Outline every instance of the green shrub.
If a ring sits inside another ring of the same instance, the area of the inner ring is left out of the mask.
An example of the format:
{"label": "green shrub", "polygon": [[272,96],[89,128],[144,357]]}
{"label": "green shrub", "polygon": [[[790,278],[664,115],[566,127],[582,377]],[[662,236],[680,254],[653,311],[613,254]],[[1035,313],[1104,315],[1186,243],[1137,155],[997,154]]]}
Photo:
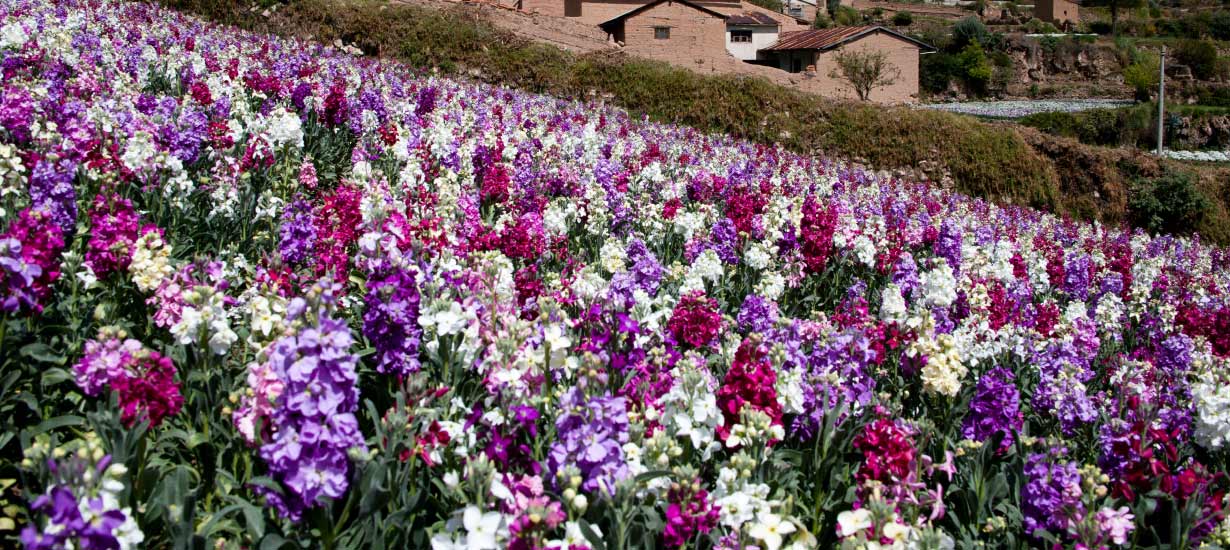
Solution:
{"label": "green shrub", "polygon": [[1187,234],[1193,232],[1211,209],[1210,201],[1195,187],[1190,174],[1172,172],[1152,180],[1138,179],[1132,187],[1129,202],[1129,212],[1135,224],[1154,232],[1166,232],[1178,234]]}
{"label": "green shrub", "polygon": [[832,27],[834,24],[828,13],[823,10],[817,10],[816,16],[813,22],[813,28],[820,29],[824,29]]}
{"label": "green shrub", "polygon": [[1189,67],[1196,78],[1203,80],[1208,80],[1216,74],[1217,48],[1213,43],[1207,40],[1186,40],[1180,43],[1174,55],[1177,61]]}
{"label": "green shrub", "polygon": [[953,39],[951,46],[954,50],[959,51],[964,49],[972,43],[988,44],[989,32],[984,24],[977,17],[971,16],[963,19],[955,24],[952,31]]}
{"label": "green shrub", "polygon": [[1113,33],[1113,27],[1109,21],[1098,20],[1098,21],[1089,22],[1088,27],[1089,32],[1101,35],[1108,35]]}
{"label": "green shrub", "polygon": [[839,5],[833,13],[832,18],[834,23],[838,26],[853,26],[862,24],[862,17],[857,10],[849,6]]}
{"label": "green shrub", "polygon": [[1134,146],[1147,145],[1152,137],[1154,126],[1152,115],[1155,111],[1149,104],[1118,109],[1098,109],[1075,113],[1039,113],[1022,118],[1018,122],[1023,125],[1036,128],[1052,135],[1074,138],[1086,144],[1104,146]]}
{"label": "green shrub", "polygon": [[1230,41],[1230,11],[1218,11],[1210,17],[1208,32],[1211,37],[1217,40]]}
{"label": "green shrub", "polygon": [[963,80],[964,76],[960,61],[956,55],[941,51],[933,54],[920,57],[920,87],[925,91],[935,94],[945,92],[953,80]]}
{"label": "green shrub", "polygon": [[1123,74],[1125,84],[1134,88],[1138,97],[1142,96],[1147,97],[1157,87],[1159,78],[1159,60],[1158,56],[1149,52],[1139,52],[1137,60],[1125,67]]}
{"label": "green shrub", "polygon": [[1054,25],[1048,22],[1044,22],[1037,18],[1032,18],[1026,23],[1025,27],[1027,32],[1035,34],[1055,33],[1060,32]]}
{"label": "green shrub", "polygon": [[913,17],[911,12],[907,11],[899,11],[893,15],[892,21],[895,26],[910,26],[913,22]]}
{"label": "green shrub", "polygon": [[993,74],[993,70],[983,49],[978,42],[972,42],[965,47],[959,56],[959,61],[964,73],[966,84],[976,93],[984,93]]}

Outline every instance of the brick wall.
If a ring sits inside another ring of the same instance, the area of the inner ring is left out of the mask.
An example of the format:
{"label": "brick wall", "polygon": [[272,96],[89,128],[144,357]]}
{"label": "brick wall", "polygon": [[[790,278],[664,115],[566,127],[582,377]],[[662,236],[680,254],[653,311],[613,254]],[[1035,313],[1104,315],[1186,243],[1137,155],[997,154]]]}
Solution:
{"label": "brick wall", "polygon": [[[623,37],[626,52],[634,55],[669,61],[711,58],[715,56],[729,57],[725,47],[726,36],[724,20],[681,3],[668,1],[654,6],[645,11],[624,20]],[[655,38],[654,27],[670,27],[670,38],[664,40]]]}
{"label": "brick wall", "polygon": [[1074,3],[1064,0],[1035,0],[1035,15],[1038,19],[1061,26],[1070,25],[1075,25],[1079,23],[1079,7]]}
{"label": "brick wall", "polygon": [[[889,62],[901,72],[893,85],[872,90],[869,100],[880,103],[908,103],[916,101],[919,88],[919,48],[915,45],[883,33],[877,33],[845,45],[841,49],[857,51],[881,51],[887,54]],[[839,49],[818,54],[816,61],[816,73],[809,78],[803,75],[800,88],[825,96],[856,99],[857,95],[849,84],[842,77],[830,78],[830,74],[834,72],[840,74],[836,60]]]}

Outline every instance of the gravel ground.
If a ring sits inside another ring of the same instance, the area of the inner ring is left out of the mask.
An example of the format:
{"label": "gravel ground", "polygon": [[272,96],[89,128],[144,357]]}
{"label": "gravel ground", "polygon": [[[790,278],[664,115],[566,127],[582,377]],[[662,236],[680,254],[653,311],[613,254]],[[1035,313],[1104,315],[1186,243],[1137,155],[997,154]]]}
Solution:
{"label": "gravel ground", "polygon": [[1032,100],[948,103],[924,104],[921,108],[945,111],[985,117],[1006,118],[1019,118],[1033,114],[1047,112],[1076,112],[1101,108],[1114,108],[1132,104],[1131,100],[1107,99],[1074,99],[1072,100]]}

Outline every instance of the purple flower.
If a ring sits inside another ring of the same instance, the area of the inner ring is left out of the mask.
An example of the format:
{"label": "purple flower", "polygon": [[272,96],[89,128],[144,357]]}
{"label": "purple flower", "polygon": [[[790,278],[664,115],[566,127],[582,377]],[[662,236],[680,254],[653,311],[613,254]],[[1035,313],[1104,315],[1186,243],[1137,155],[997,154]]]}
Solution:
{"label": "purple flower", "polygon": [[297,196],[287,206],[282,215],[282,224],[280,230],[280,236],[279,251],[283,261],[293,266],[297,266],[311,257],[316,238],[311,205],[301,196]]}
{"label": "purple flower", "polygon": [[938,239],[933,247],[936,256],[944,258],[952,269],[955,275],[959,274],[961,268],[963,235],[960,227],[951,217],[942,221]]}
{"label": "purple flower", "polygon": [[1083,519],[1086,512],[1082,503],[1081,477],[1075,462],[1061,461],[1068,451],[1061,447],[1045,454],[1031,454],[1027,460],[1024,470],[1026,482],[1021,491],[1022,510],[1026,531],[1031,534],[1038,530],[1045,530],[1057,535],[1062,536]]}
{"label": "purple flower", "polygon": [[589,493],[600,491],[613,495],[615,491],[615,484],[628,476],[628,468],[623,456],[622,445],[628,441],[628,421],[624,397],[613,397],[608,394],[586,400],[580,388],[574,387],[566,392],[559,403],[560,415],[556,421],[557,439],[552,445],[548,457],[548,468],[558,478],[566,466],[573,466],[579,469],[583,481],[580,488]]}
{"label": "purple flower", "polygon": [[763,333],[768,331],[774,327],[779,315],[776,303],[757,295],[752,294],[745,299],[736,318],[737,324],[740,330],[746,333],[756,332]]}
{"label": "purple flower", "polygon": [[381,266],[370,276],[363,327],[363,333],[371,342],[376,349],[376,366],[378,372],[395,374],[402,376],[416,372],[421,368],[418,356],[421,333],[418,320],[420,298],[415,276],[412,270],[395,267]]}
{"label": "purple flower", "polygon": [[[267,465],[272,478],[282,483],[286,491],[280,493],[262,485],[255,488],[283,516],[297,522],[306,509],[324,504],[324,500],[342,497],[347,489],[350,470],[348,454],[352,449],[365,447],[365,443],[354,414],[358,404],[357,375],[355,369],[357,357],[349,351],[353,340],[345,321],[333,319],[327,306],[322,306],[317,313],[319,321],[296,334],[285,336],[274,343],[268,351],[268,365],[285,386],[272,418],[274,438],[260,447],[260,455]],[[304,312],[304,300],[298,297],[288,309],[291,315]]]}
{"label": "purple flower", "polygon": [[1083,301],[1088,298],[1091,281],[1091,258],[1085,254],[1079,254],[1070,258],[1065,267],[1065,276],[1063,286],[1063,290],[1072,297]]}
{"label": "purple flower", "polygon": [[979,441],[985,441],[997,433],[1003,436],[999,446],[999,450],[1004,450],[1012,445],[1015,433],[1019,432],[1023,423],[1023,417],[1019,408],[1020,402],[1019,392],[1014,383],[1014,374],[1005,367],[998,367],[987,372],[979,379],[975,395],[970,404],[970,410],[963,423],[962,437]]}
{"label": "purple flower", "polygon": [[665,269],[641,239],[633,238],[628,243],[626,253],[627,260],[630,267],[628,271],[632,274],[637,285],[648,294],[652,296],[656,294]]}
{"label": "purple flower", "polygon": [[70,235],[74,229],[78,212],[73,184],[77,169],[77,164],[67,158],[57,162],[44,159],[34,165],[29,181],[29,192],[31,199],[31,204],[35,209],[47,212],[65,235]]}
{"label": "purple flower", "polygon": [[710,237],[711,242],[710,246],[721,260],[728,264],[737,264],[739,260],[739,247],[738,234],[733,221],[723,216],[719,221],[715,222],[711,230]]}

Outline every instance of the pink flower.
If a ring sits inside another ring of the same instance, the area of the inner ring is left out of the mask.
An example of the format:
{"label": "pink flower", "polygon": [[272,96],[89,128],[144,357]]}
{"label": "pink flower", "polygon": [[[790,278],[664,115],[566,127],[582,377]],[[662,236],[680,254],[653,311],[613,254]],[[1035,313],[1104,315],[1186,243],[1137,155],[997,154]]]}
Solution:
{"label": "pink flower", "polygon": [[1130,513],[1128,506],[1123,506],[1116,510],[1108,507],[1102,508],[1095,516],[1103,537],[1107,537],[1116,544],[1122,545],[1126,543],[1129,535],[1134,529],[1134,515]]}

